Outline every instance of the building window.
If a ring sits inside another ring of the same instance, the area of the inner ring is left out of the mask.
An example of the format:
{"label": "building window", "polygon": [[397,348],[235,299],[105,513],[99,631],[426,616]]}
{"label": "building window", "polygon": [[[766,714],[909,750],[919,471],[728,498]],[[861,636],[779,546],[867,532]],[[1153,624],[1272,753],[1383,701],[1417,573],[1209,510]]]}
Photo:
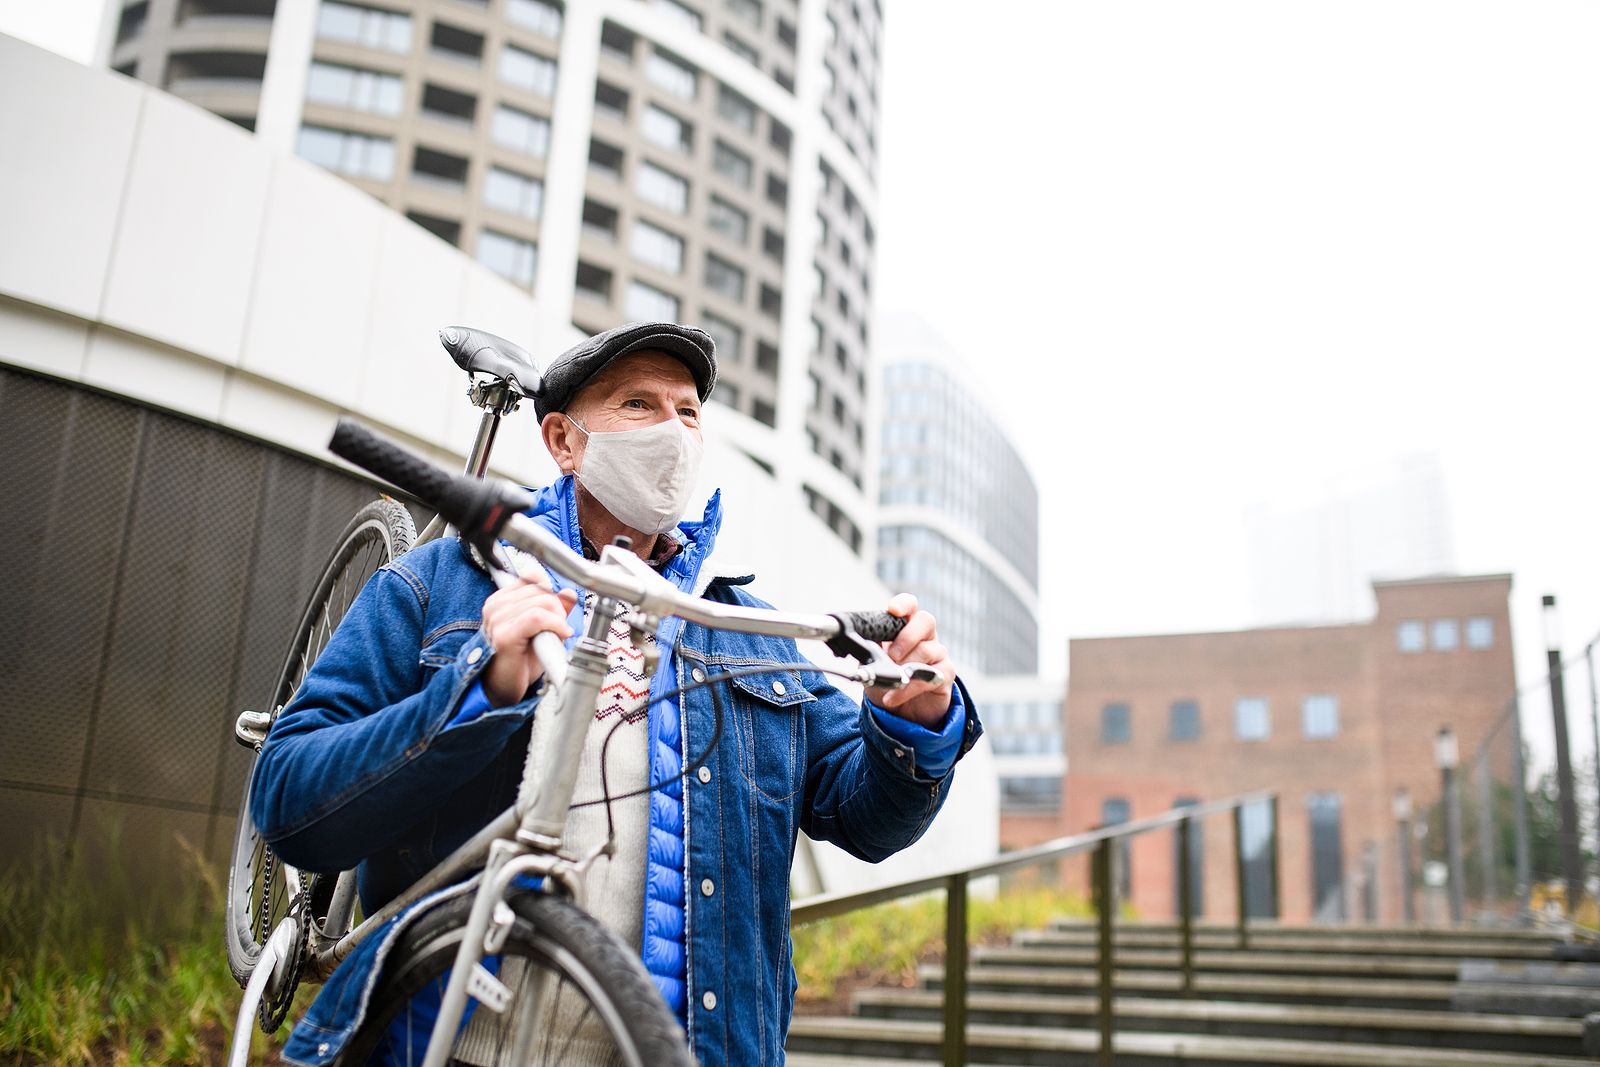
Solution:
{"label": "building window", "polygon": [[641,134],[650,143],[684,154],[692,153],[693,130],[691,124],[672,113],[652,104],[646,107],[640,121]]}
{"label": "building window", "polygon": [[708,222],[712,230],[734,242],[743,245],[748,239],[749,217],[746,212],[720,197],[712,195],[708,204]]}
{"label": "building window", "polygon": [[520,151],[532,156],[542,158],[547,155],[550,136],[550,123],[546,118],[502,104],[496,107],[491,124],[491,138],[499,145]]}
{"label": "building window", "polygon": [[645,64],[645,75],[650,82],[672,95],[687,100],[695,99],[697,87],[697,74],[695,70],[658,51],[652,51]]}
{"label": "building window", "polygon": [[1101,744],[1116,744],[1125,743],[1131,740],[1131,712],[1128,704],[1119,702],[1103,705],[1101,715]]}
{"label": "building window", "polygon": [[1026,811],[1039,812],[1060,810],[1062,797],[1062,780],[1060,776],[1031,776],[1027,777],[1003,777],[1000,781],[1000,806],[1002,811]]}
{"label": "building window", "polygon": [[768,342],[764,341],[758,341],[756,347],[756,368],[764,374],[775,377],[778,371],[779,361],[779,353],[777,348]]}
{"label": "building window", "polygon": [[1402,652],[1419,652],[1424,649],[1425,637],[1425,630],[1424,623],[1420,620],[1404,620],[1397,626],[1397,649]]}
{"label": "building window", "polygon": [[683,239],[640,219],[634,223],[629,248],[632,255],[640,262],[667,273],[678,274],[682,272],[685,245]]}
{"label": "building window", "polygon": [[622,148],[597,139],[591,139],[588,168],[591,173],[612,181],[620,181],[624,155]]}
{"label": "building window", "polygon": [[[1127,900],[1131,894],[1131,856],[1128,838],[1121,838],[1116,841],[1113,851],[1113,879],[1115,896],[1120,900]],[[1131,804],[1126,798],[1108,797],[1102,801],[1101,825],[1108,828],[1126,823],[1132,818]]]}
{"label": "building window", "polygon": [[1342,819],[1342,801],[1338,793],[1312,793],[1307,798],[1311,844],[1313,904],[1313,920],[1320,922],[1344,920],[1345,916],[1343,888]]}
{"label": "building window", "polygon": [[323,0],[317,10],[317,34],[321,38],[355,43],[366,47],[402,53],[409,52],[411,47],[411,17],[406,14],[396,13],[330,0]]}
{"label": "building window", "polygon": [[1454,651],[1460,646],[1459,621],[1451,617],[1432,620],[1431,631],[1431,646],[1438,651]]}
{"label": "building window", "polygon": [[760,54],[756,49],[740,39],[730,32],[725,31],[723,35],[723,43],[730,51],[752,65],[760,68]]}
{"label": "building window", "polygon": [[1303,732],[1306,739],[1323,739],[1335,737],[1339,734],[1339,712],[1338,697],[1330,694],[1314,694],[1303,697],[1302,708]]}
{"label": "building window", "polygon": [[753,168],[749,157],[719,140],[714,144],[713,159],[713,168],[717,173],[740,187],[748,188],[751,183]]}
{"label": "building window", "polygon": [[1494,643],[1494,620],[1490,617],[1472,617],[1467,620],[1466,627],[1466,643],[1468,648],[1478,650],[1492,648]]}
{"label": "building window", "polygon": [[403,82],[397,75],[352,67],[313,61],[308,72],[306,98],[310,101],[390,116],[400,114],[403,102]]}
{"label": "building window", "polygon": [[1235,700],[1235,729],[1236,737],[1241,740],[1262,740],[1270,737],[1270,711],[1268,702],[1265,698],[1255,697],[1241,697]]}
{"label": "building window", "polygon": [[676,322],[679,318],[680,302],[676,297],[639,281],[632,281],[626,296],[624,311],[630,321],[653,321]]}
{"label": "building window", "polygon": [[537,248],[531,241],[506,235],[486,228],[480,235],[477,248],[477,258],[479,262],[512,281],[525,287],[533,285],[537,261]]}
{"label": "building window", "polygon": [[743,270],[717,256],[708,254],[706,261],[705,280],[708,287],[735,302],[742,302],[745,290],[745,275]]}
{"label": "building window", "polygon": [[1194,740],[1200,736],[1200,726],[1199,709],[1196,702],[1189,700],[1172,702],[1169,709],[1169,740],[1178,741]]}
{"label": "building window", "polygon": [[[1204,881],[1203,824],[1201,819],[1192,819],[1188,822],[1190,916],[1198,916],[1204,913],[1203,893]],[[1182,831],[1174,827],[1174,886],[1173,913],[1181,917],[1182,884],[1181,843],[1178,834]],[[1180,797],[1173,802],[1174,809],[1197,807],[1201,801],[1194,797]]]}
{"label": "building window", "polygon": [[577,267],[575,282],[577,295],[582,298],[602,303],[609,303],[613,278],[612,272],[601,267],[580,260]]}
{"label": "building window", "polygon": [[653,6],[664,13],[674,22],[691,32],[698,33],[702,30],[702,16],[697,12],[676,0],[653,0]]}
{"label": "building window", "polygon": [[753,28],[759,29],[762,23],[763,9],[760,0],[726,0],[725,6],[733,16],[742,20]]}
{"label": "building window", "polygon": [[761,398],[756,398],[753,402],[751,412],[752,416],[758,421],[770,427],[776,427],[776,411],[774,405]]}
{"label": "building window", "polygon": [[[714,341],[718,358],[737,362],[741,356],[742,340],[742,332],[738,326],[724,318],[708,311],[703,313],[701,325]],[[730,401],[728,406],[734,406]]]}
{"label": "building window", "polygon": [[759,295],[759,306],[761,311],[776,321],[781,320],[782,310],[782,291],[764,283],[760,286]]}
{"label": "building window", "polygon": [[477,66],[482,63],[485,41],[485,35],[435,20],[430,37],[430,48],[433,54],[452,61]]}
{"label": "building window", "polygon": [[650,203],[678,215],[684,215],[688,210],[689,184],[686,179],[648,162],[641,162],[636,173],[635,190],[640,197]]}
{"label": "building window", "polygon": [[583,204],[582,217],[582,232],[587,237],[610,244],[616,240],[618,223],[618,212],[615,208],[596,201],[586,199]]}
{"label": "building window", "polygon": [[537,219],[541,212],[543,187],[541,180],[498,167],[491,167],[485,179],[483,198],[487,205],[498,210],[530,219]]}
{"label": "building window", "polygon": [[393,143],[389,138],[366,135],[347,131],[314,126],[303,126],[299,132],[296,150],[298,155],[326,169],[351,176],[379,180],[388,180],[393,176],[395,159]]}
{"label": "building window", "polygon": [[511,22],[539,33],[552,39],[559,39],[562,25],[562,14],[559,8],[542,0],[506,0],[506,13]]}
{"label": "building window", "polygon": [[594,109],[597,116],[623,125],[627,120],[630,98],[626,90],[603,80],[597,80],[594,101]]}
{"label": "building window", "polygon": [[553,95],[556,79],[556,64],[548,58],[514,46],[506,45],[501,54],[498,77],[505,83],[532,93],[548,97]]}
{"label": "building window", "polygon": [[441,122],[465,129],[470,129],[474,122],[477,106],[477,97],[431,83],[424,83],[420,106],[421,113],[432,121]]}
{"label": "building window", "polygon": [[1238,826],[1245,870],[1244,902],[1247,916],[1251,918],[1273,918],[1278,915],[1277,890],[1277,877],[1274,868],[1275,851],[1271,848],[1274,830],[1273,805],[1270,799],[1244,805],[1240,810]]}
{"label": "building window", "polygon": [[744,132],[751,134],[755,132],[757,117],[756,107],[741,95],[724,85],[719,85],[717,104],[717,112],[719,116]]}

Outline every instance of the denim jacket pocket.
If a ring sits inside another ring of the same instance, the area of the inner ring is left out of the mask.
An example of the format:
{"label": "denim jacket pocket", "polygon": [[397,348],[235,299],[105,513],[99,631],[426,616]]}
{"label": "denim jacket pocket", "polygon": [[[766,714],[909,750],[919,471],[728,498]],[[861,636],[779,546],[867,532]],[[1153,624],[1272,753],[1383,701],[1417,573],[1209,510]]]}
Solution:
{"label": "denim jacket pocket", "polygon": [[437,669],[449,666],[455,659],[462,646],[480,629],[480,623],[476,620],[461,620],[437,628],[425,636],[420,653],[420,665],[426,669]]}
{"label": "denim jacket pocket", "polygon": [[[795,671],[751,674],[730,680],[735,696],[732,729],[737,735],[739,763],[742,775],[760,795],[775,801],[788,801],[804,787],[807,756],[805,714],[816,699]],[[723,669],[735,670],[760,663],[720,664]]]}

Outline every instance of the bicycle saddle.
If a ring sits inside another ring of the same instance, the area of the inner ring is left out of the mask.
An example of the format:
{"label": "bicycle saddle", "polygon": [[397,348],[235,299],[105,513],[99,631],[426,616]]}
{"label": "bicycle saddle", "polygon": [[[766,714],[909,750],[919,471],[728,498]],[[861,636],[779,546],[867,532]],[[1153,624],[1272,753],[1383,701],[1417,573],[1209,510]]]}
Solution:
{"label": "bicycle saddle", "polygon": [[518,345],[488,332],[466,327],[453,326],[440,330],[439,335],[441,343],[458,366],[469,373],[484,373],[504,382],[519,396],[532,396],[538,391],[541,376],[528,353]]}

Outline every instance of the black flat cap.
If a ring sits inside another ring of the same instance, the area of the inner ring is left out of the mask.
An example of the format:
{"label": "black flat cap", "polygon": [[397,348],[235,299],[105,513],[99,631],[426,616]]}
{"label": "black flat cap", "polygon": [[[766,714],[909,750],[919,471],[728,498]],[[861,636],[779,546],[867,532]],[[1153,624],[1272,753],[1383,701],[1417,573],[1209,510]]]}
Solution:
{"label": "black flat cap", "polygon": [[643,350],[661,351],[682,361],[693,375],[700,400],[704,402],[712,392],[716,379],[715,343],[709,334],[699,329],[668,322],[649,322],[624,325],[589,338],[558,356],[544,372],[535,399],[535,412],[541,423],[548,413],[564,410],[580,389],[620,356]]}

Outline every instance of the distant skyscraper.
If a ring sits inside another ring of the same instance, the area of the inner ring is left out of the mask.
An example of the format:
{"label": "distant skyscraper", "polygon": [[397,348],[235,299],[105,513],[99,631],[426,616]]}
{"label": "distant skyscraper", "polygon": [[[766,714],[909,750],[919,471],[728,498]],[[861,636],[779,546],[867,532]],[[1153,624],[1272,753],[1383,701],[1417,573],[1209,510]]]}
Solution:
{"label": "distant skyscraper", "polygon": [[1436,454],[1417,454],[1383,465],[1361,469],[1302,490],[1259,508],[1248,517],[1254,599],[1254,623],[1261,625],[1349,621],[1369,617],[1373,609],[1371,581],[1448,573],[1455,565],[1444,477]]}
{"label": "distant skyscraper", "polygon": [[878,572],[889,587],[910,591],[939,618],[941,638],[961,667],[988,675],[1032,675],[1038,668],[1038,494],[1031,474],[995,418],[976,397],[958,358],[923,325],[905,322],[885,329],[883,426],[879,494]]}
{"label": "distant skyscraper", "polygon": [[858,552],[871,529],[864,434],[869,358],[882,20],[878,0],[135,0],[111,3],[107,64],[254,131],[259,139],[333,171],[535,295],[544,327],[574,325],[589,333],[640,318],[700,323],[716,337],[721,358],[717,399],[751,420],[736,430],[741,448],[770,470]]}

